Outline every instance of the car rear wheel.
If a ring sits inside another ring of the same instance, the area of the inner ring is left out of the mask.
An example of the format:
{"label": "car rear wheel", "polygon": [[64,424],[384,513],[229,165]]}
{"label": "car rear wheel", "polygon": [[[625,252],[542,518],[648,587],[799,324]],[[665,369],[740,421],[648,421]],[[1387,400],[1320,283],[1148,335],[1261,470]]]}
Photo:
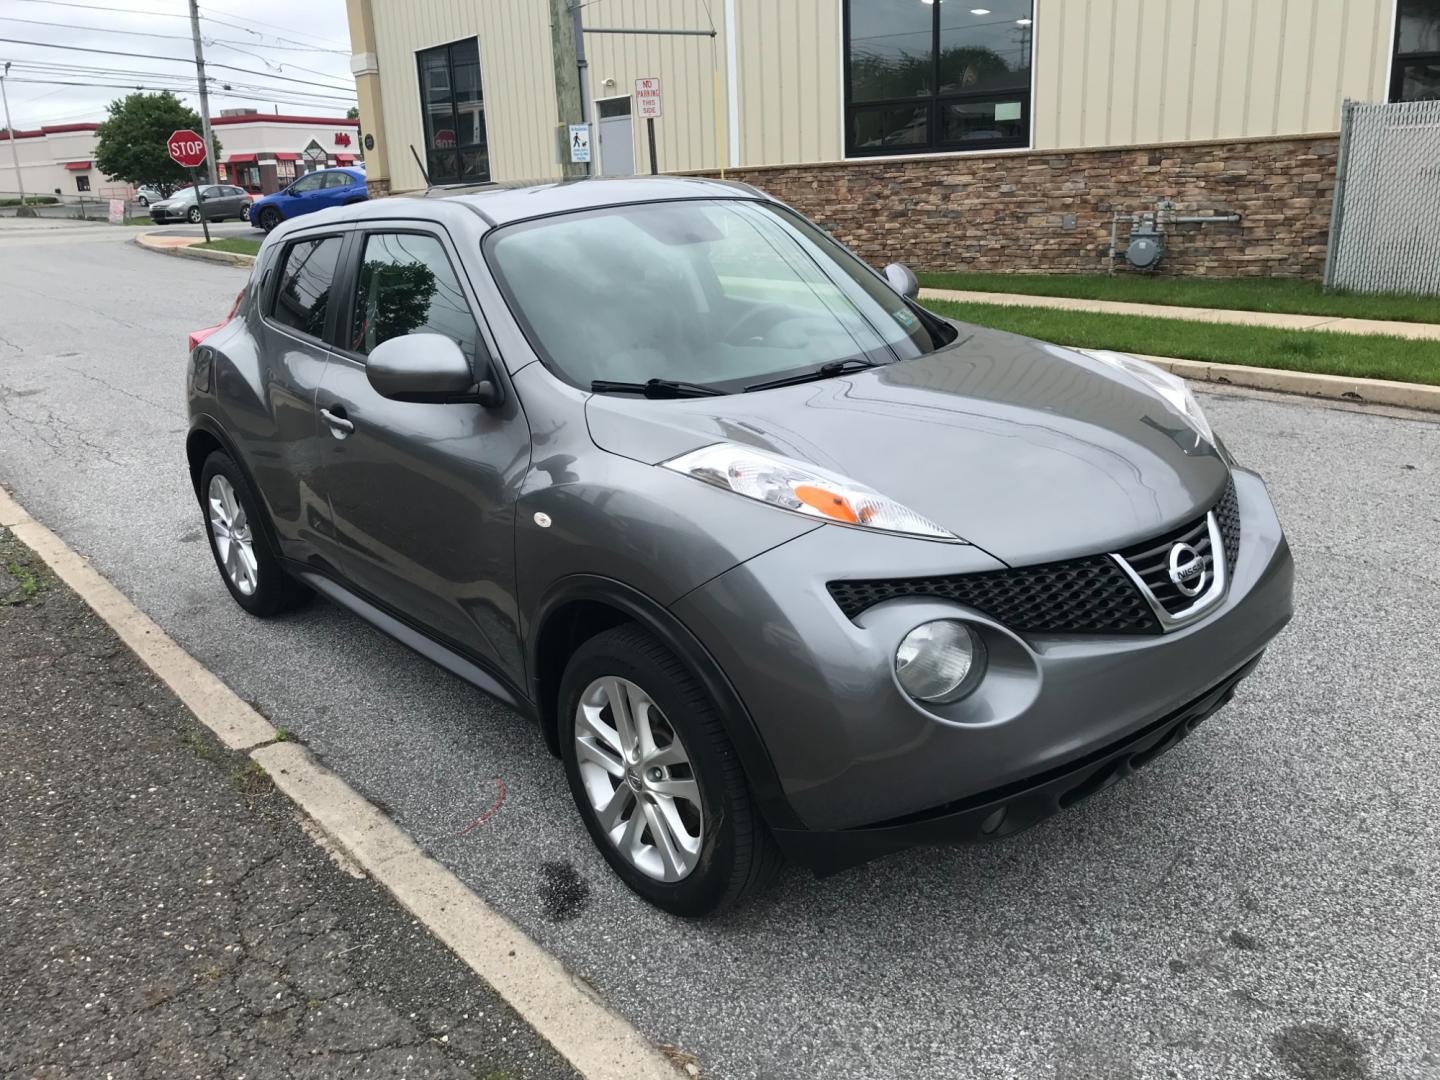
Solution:
{"label": "car rear wheel", "polygon": [[199,223],[201,220],[201,212],[199,207],[191,207],[187,214],[187,220],[191,223]]}
{"label": "car rear wheel", "polygon": [[572,795],[591,836],[611,867],[633,891],[658,907],[680,916],[698,916],[720,912],[769,885],[780,863],[779,853],[756,809],[718,709],[684,664],[651,634],[635,625],[624,625],[598,634],[579,647],[567,666],[560,692],[561,748]]}
{"label": "car rear wheel", "polygon": [[282,219],[280,213],[272,207],[266,207],[261,212],[258,219],[258,224],[264,231],[269,232],[279,225]]}
{"label": "car rear wheel", "polygon": [[148,197],[144,196],[139,196],[137,200],[140,206],[144,207],[148,207],[149,203]]}
{"label": "car rear wheel", "polygon": [[249,613],[263,617],[279,614],[299,606],[309,598],[310,590],[288,575],[270,550],[258,516],[257,501],[235,462],[224,451],[215,451],[207,459],[202,470],[200,489],[210,547],[223,581],[236,602]]}
{"label": "car rear wheel", "polygon": [[246,221],[250,221],[251,207],[247,204],[242,206],[241,211],[241,220]]}

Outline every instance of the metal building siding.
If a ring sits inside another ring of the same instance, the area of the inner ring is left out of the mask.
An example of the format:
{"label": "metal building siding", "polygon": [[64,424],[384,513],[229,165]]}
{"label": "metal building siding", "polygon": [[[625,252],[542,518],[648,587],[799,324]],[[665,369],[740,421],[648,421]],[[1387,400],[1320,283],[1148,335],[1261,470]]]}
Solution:
{"label": "metal building siding", "polygon": [[1343,99],[1384,100],[1394,0],[1036,0],[1035,69],[1035,148],[1046,149],[1191,141],[1335,131]]}
{"label": "metal building siding", "polygon": [[547,0],[422,0],[373,0],[373,14],[393,191],[414,190],[425,185],[409,146],[424,158],[422,115],[416,52],[473,36],[478,38],[491,176],[498,181],[555,176],[553,138],[555,111],[553,83],[550,74],[550,36]]}
{"label": "metal building siding", "polygon": [[[708,0],[607,0],[582,9],[586,25],[611,28],[717,30],[717,37],[587,34],[586,43],[590,100],[633,95],[633,82],[640,77],[661,78],[663,114],[656,122],[657,156],[661,171],[708,169],[719,166],[725,143],[725,51],[724,0]],[[649,172],[645,123],[635,117],[634,140],[637,173]],[[715,108],[715,72],[721,75],[719,132]],[[605,79],[614,79],[614,87],[605,87]]]}
{"label": "metal building siding", "polygon": [[[843,156],[841,133],[842,90],[840,69],[842,42],[840,3],[836,0],[730,0],[736,5],[740,148],[740,165],[755,165],[836,160]],[[710,0],[718,7],[726,0]]]}

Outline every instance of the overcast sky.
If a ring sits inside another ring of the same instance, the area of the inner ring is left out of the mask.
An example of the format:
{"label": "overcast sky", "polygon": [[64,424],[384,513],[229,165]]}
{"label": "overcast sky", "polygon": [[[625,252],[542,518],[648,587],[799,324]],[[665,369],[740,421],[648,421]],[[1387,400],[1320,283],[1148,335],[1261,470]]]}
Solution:
{"label": "overcast sky", "polygon": [[[147,89],[174,88],[191,107],[198,106],[187,0],[129,0],[123,12],[99,0],[0,0],[0,67],[6,59],[14,63],[5,82],[13,125],[21,130],[42,125],[104,120],[106,104],[141,85]],[[227,108],[255,107],[262,112],[340,116],[354,103],[354,84],[350,72],[345,0],[223,0],[216,6],[200,1],[201,27],[211,91],[212,116]],[[50,49],[32,43],[68,46]]]}

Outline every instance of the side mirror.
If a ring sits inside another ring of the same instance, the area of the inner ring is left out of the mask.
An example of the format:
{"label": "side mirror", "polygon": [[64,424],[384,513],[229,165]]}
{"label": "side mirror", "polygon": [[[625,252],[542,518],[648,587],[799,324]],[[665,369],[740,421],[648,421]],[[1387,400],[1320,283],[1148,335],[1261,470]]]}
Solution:
{"label": "side mirror", "polygon": [[371,385],[382,397],[403,402],[432,403],[476,402],[487,408],[497,407],[504,399],[493,379],[487,378],[477,382],[459,345],[452,338],[432,333],[413,333],[386,340],[372,350],[366,361],[366,374]]}
{"label": "side mirror", "polygon": [[892,288],[906,299],[917,300],[920,287],[918,280],[909,267],[902,263],[892,262],[885,267],[884,276]]}

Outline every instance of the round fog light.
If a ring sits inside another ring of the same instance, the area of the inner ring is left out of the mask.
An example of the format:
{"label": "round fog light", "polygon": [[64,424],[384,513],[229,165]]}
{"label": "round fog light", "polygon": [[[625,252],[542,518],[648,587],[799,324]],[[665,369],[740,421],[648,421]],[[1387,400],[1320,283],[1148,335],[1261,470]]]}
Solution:
{"label": "round fog light", "polygon": [[948,703],[957,700],[971,690],[983,672],[985,656],[983,643],[966,624],[954,620],[937,620],[920,625],[908,633],[898,647],[895,660],[897,677],[903,689],[916,700],[934,703]]}

